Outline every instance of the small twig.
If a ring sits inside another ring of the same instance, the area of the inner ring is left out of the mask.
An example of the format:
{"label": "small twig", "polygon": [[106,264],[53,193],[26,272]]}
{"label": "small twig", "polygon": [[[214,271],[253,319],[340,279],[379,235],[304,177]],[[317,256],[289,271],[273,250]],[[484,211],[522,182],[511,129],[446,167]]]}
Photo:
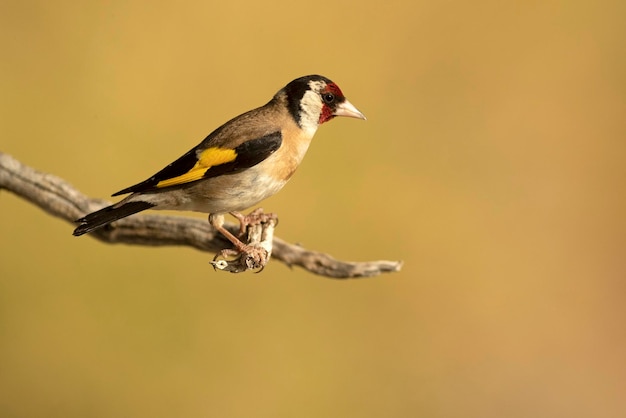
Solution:
{"label": "small twig", "polygon": [[[229,246],[229,242],[219,234],[204,220],[179,216],[147,215],[138,215],[123,219],[90,234],[94,237],[108,243],[119,243],[156,246],[175,245],[185,245],[201,250],[215,253]],[[49,174],[43,173],[25,165],[7,154],[0,152],[0,189],[5,189],[29,201],[50,214],[73,224],[74,220],[106,205],[108,202],[96,199],[91,199],[81,193],[63,179]],[[273,237],[272,256],[286,264],[299,266],[313,273],[333,278],[354,278],[375,276],[382,273],[400,271],[402,263],[397,261],[349,262],[337,260],[326,254],[312,251],[287,243],[279,238]],[[235,233],[238,229],[235,225],[227,224],[228,229]]]}

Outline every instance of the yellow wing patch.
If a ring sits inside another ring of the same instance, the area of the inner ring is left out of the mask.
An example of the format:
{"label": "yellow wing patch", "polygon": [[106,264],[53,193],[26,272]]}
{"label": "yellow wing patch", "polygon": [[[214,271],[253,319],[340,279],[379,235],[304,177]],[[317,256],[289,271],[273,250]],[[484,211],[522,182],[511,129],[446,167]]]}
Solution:
{"label": "yellow wing patch", "polygon": [[160,188],[171,186],[178,185],[201,179],[209,168],[234,161],[238,155],[234,149],[229,149],[216,147],[212,147],[205,150],[200,154],[197,162],[187,173],[168,179],[160,181],[155,187]]}

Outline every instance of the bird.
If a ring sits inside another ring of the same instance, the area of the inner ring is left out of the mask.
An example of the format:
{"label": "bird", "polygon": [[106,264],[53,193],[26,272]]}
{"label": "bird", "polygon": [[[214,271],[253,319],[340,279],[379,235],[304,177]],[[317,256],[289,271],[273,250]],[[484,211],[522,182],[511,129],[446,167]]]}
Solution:
{"label": "bird", "polygon": [[348,101],[337,84],[322,75],[308,75],[293,80],[277,92],[268,103],[233,118],[216,129],[197,145],[173,162],[144,181],[116,192],[112,196],[129,195],[116,203],[75,220],[79,224],[73,232],[73,236],[81,236],[118,220],[148,209],[191,211],[207,213],[209,223],[227,239],[231,242],[238,252],[246,252],[250,248],[224,227],[224,217],[228,212],[240,221],[240,231],[244,232],[246,217],[240,213],[280,191],[294,173],[301,162],[319,126],[338,116],[366,119],[362,113]]}

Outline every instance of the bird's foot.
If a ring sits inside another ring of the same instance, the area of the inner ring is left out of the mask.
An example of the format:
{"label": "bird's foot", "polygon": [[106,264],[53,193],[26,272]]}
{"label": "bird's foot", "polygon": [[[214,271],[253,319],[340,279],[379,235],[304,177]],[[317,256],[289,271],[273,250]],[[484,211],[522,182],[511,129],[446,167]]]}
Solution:
{"label": "bird's foot", "polygon": [[245,242],[235,237],[222,227],[218,228],[232,243],[234,248],[224,249],[218,252],[211,263],[216,270],[221,270],[236,273],[251,269],[261,271],[269,260],[272,252],[273,231],[277,223],[277,216],[271,213],[265,214],[260,208],[247,215],[240,214],[234,215],[243,225],[243,234],[242,238],[245,237]]}
{"label": "bird's foot", "polygon": [[239,212],[230,212],[230,214],[238,220],[240,224],[239,236],[244,236],[248,227],[248,226],[257,225],[262,223],[266,223],[270,220],[273,220],[277,226],[278,220],[277,215],[273,213],[265,213],[262,208],[257,208],[250,212],[249,214],[245,215]]}
{"label": "bird's foot", "polygon": [[218,252],[211,263],[215,270],[227,271],[233,273],[239,273],[248,270],[257,270],[257,273],[263,270],[270,257],[270,253],[263,247],[246,245],[242,251],[234,249],[224,249]]}

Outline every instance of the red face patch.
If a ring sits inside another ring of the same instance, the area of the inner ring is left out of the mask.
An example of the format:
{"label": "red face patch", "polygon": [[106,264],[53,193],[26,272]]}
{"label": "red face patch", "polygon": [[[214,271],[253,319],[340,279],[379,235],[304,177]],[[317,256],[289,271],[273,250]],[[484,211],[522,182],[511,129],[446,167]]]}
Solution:
{"label": "red face patch", "polygon": [[319,125],[330,120],[335,117],[334,112],[336,105],[341,102],[345,99],[339,87],[334,83],[329,83],[324,89],[321,93],[323,97],[323,95],[329,93],[334,96],[334,100],[331,104],[324,103],[320,116],[319,121]]}
{"label": "red face patch", "polygon": [[331,83],[327,85],[323,92],[329,92],[335,94],[335,96],[343,98],[344,97],[343,94],[338,86],[334,83]]}
{"label": "red face patch", "polygon": [[322,124],[334,118],[333,111],[330,107],[325,104],[322,109],[319,120],[319,124]]}

